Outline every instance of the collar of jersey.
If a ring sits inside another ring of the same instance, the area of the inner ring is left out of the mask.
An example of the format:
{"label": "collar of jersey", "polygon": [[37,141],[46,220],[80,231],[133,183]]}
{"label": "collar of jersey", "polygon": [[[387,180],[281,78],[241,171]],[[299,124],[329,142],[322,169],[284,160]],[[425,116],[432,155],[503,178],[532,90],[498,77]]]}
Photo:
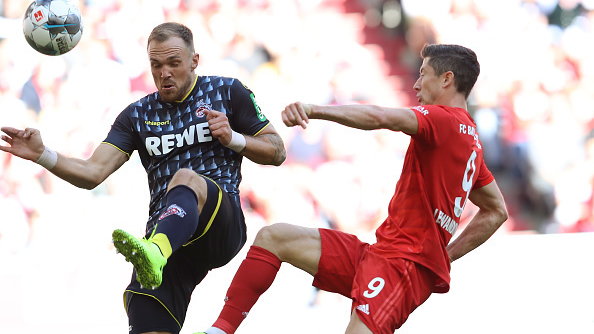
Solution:
{"label": "collar of jersey", "polygon": [[195,87],[198,79],[198,75],[196,75],[194,82],[192,86],[184,96],[181,100],[177,101],[174,102],[179,103],[180,103],[184,101],[191,93]]}

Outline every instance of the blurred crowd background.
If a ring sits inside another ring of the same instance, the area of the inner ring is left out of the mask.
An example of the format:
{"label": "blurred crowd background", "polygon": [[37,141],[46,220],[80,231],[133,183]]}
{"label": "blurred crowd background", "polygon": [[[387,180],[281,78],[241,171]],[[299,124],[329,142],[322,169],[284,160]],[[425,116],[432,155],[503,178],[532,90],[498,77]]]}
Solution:
{"label": "blurred crowd background", "polygon": [[[197,0],[79,0],[84,26],[83,39],[73,51],[60,57],[42,56],[29,47],[22,36],[22,18],[29,1],[0,0],[0,126],[40,128],[45,144],[67,155],[86,159],[106,135],[117,114],[131,102],[154,90],[146,53],[146,39],[152,28],[163,21],[178,21],[192,28],[200,61],[197,73],[237,77],[254,91],[260,106],[284,139],[289,157],[282,167],[263,167],[244,160],[242,192],[248,225],[255,227],[276,222],[338,228],[372,240],[374,228],[384,220],[388,203],[398,179],[409,137],[385,130],[368,132],[350,129],[327,122],[311,122],[307,130],[285,127],[278,116],[285,105],[297,100],[321,104],[371,103],[387,106],[414,106],[413,86],[420,62],[419,52],[425,43],[456,43],[475,49],[483,69],[468,103],[477,124],[488,162],[504,193],[511,216],[500,233],[557,233],[594,231],[594,1],[560,0]],[[0,257],[54,242],[66,232],[106,236],[113,227],[124,227],[142,233],[148,210],[148,186],[137,155],[99,187],[91,191],[76,189],[35,164],[0,153]],[[108,237],[90,242],[109,247]],[[476,209],[468,205],[465,221]]]}

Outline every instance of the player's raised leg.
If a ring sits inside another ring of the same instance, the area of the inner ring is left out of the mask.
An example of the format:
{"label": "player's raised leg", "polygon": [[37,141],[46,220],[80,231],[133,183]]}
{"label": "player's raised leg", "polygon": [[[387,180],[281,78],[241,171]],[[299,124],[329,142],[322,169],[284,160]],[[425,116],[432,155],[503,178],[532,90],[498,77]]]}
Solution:
{"label": "player's raised leg", "polygon": [[257,236],[246,257],[238,269],[228,289],[225,304],[218,318],[210,329],[205,332],[211,334],[230,334],[234,333],[258,299],[270,286],[274,280],[282,262],[286,262],[313,275],[317,272],[321,253],[321,242],[319,230],[287,224],[276,224],[263,228],[258,232]]}
{"label": "player's raised leg", "polygon": [[206,200],[207,188],[205,179],[190,169],[180,169],[171,179],[166,197],[167,206],[160,216],[149,238],[137,238],[122,230],[115,230],[112,234],[115,247],[129,261],[133,264],[136,271],[137,279],[142,286],[149,288],[155,288],[161,285],[163,269],[170,255],[189,240],[197,229],[199,221],[199,213]]}
{"label": "player's raised leg", "polygon": [[264,248],[278,257],[282,262],[286,262],[311,274],[312,276],[316,274],[318,270],[318,266],[321,254],[321,242],[320,233],[317,228],[308,228],[289,224],[279,223],[262,228],[258,233],[254,242],[253,246]]}

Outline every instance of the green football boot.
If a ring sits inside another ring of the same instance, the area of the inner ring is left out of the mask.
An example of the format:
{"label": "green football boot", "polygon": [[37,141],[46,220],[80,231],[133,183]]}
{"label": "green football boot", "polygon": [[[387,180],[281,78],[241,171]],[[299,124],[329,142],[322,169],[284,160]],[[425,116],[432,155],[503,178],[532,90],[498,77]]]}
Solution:
{"label": "green football boot", "polygon": [[120,229],[117,229],[112,232],[113,243],[118,252],[122,254],[127,260],[132,263],[136,272],[136,278],[142,288],[156,289],[161,285],[163,269],[167,261],[161,252],[158,246],[144,238],[140,239]]}

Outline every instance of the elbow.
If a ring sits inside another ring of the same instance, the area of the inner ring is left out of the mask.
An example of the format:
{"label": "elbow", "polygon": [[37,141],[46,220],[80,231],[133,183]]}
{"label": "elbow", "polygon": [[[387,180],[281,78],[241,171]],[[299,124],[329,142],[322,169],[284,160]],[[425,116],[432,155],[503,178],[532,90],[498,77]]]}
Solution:
{"label": "elbow", "polygon": [[[266,162],[262,161],[261,164],[266,165],[279,166],[283,164],[286,159],[286,156],[284,155],[280,156],[278,156]],[[257,162],[256,160],[255,162]]]}
{"label": "elbow", "polygon": [[274,167],[275,166],[279,166],[283,164],[286,159],[286,152],[283,148],[282,152],[276,156],[273,162]]}
{"label": "elbow", "polygon": [[509,216],[507,209],[504,207],[502,207],[495,212],[497,219],[496,219],[498,227],[502,225],[504,222],[508,220]]}
{"label": "elbow", "polygon": [[502,222],[504,222],[508,220],[509,216],[508,211],[505,209],[504,209],[501,216]]}
{"label": "elbow", "polygon": [[92,190],[96,188],[100,183],[91,183],[93,184],[88,184],[84,189],[88,190]]}
{"label": "elbow", "polygon": [[103,182],[105,178],[89,176],[88,177],[75,184],[73,184],[79,188],[87,190],[92,190],[96,188],[97,186]]}
{"label": "elbow", "polygon": [[246,155],[250,160],[256,163],[263,165],[280,166],[286,159],[286,153],[284,150],[281,152],[277,151],[273,156],[265,156],[267,157],[259,156],[261,157],[254,156],[250,156]]}
{"label": "elbow", "polygon": [[284,160],[280,161],[275,161],[272,163],[270,165],[278,167],[279,166],[281,166],[284,161]]}
{"label": "elbow", "polygon": [[92,190],[96,188],[100,183],[101,182],[86,182],[78,184],[74,185],[77,186],[79,188],[87,190]]}
{"label": "elbow", "polygon": [[282,144],[281,145],[277,145],[276,149],[275,149],[273,154],[269,161],[265,164],[276,166],[280,166],[286,159],[286,150]]}

